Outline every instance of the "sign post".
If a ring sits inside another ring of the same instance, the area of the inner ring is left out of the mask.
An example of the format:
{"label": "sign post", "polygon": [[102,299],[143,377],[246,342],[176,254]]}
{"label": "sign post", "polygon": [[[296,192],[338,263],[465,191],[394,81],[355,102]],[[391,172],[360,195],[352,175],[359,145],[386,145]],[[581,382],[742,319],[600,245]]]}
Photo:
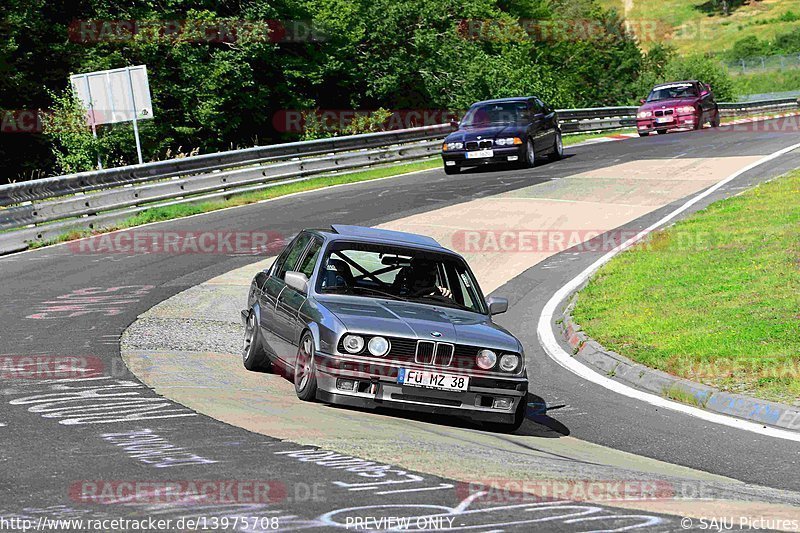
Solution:
{"label": "sign post", "polygon": [[[96,125],[132,121],[139,165],[143,163],[138,120],[153,118],[152,102],[147,75],[146,65],[71,75],[70,80],[75,92],[88,110],[93,134],[97,138]],[[102,168],[99,160],[98,165]]]}

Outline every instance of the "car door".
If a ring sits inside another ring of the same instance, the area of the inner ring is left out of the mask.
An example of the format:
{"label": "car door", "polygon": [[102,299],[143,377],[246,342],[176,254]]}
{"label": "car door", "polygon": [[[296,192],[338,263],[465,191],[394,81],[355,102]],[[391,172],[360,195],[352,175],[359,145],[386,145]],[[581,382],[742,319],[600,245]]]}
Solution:
{"label": "car door", "polygon": [[[275,312],[275,326],[277,342],[285,356],[284,360],[289,368],[294,367],[300,335],[304,326],[304,322],[300,315],[300,310],[307,299],[307,294],[286,285],[278,297]],[[322,245],[322,240],[317,237],[312,237],[301,256],[294,270],[301,272],[311,280]]]}
{"label": "car door", "polygon": [[291,242],[275,262],[262,288],[259,300],[261,311],[260,315],[261,329],[264,334],[263,338],[268,350],[272,352],[277,358],[284,362],[295,354],[287,355],[284,344],[278,334],[276,311],[279,297],[286,288],[284,278],[286,271],[293,270],[311,239],[311,234],[302,232]]}
{"label": "car door", "polygon": [[[713,93],[707,88],[706,84],[702,82],[698,82],[698,92],[701,96],[700,100],[700,104],[703,115],[703,120],[710,120],[714,114],[716,104],[713,97]],[[706,92],[706,94],[702,93]]]}
{"label": "car door", "polygon": [[537,98],[535,100],[542,110],[543,116],[543,126],[545,133],[542,137],[545,141],[542,149],[546,151],[555,146],[555,138],[558,126],[556,112],[550,107]]}
{"label": "car door", "polygon": [[544,110],[541,104],[537,99],[533,98],[528,101],[528,111],[530,118],[530,134],[534,142],[534,149],[537,154],[545,150],[546,143],[547,129],[545,123],[545,117]]}

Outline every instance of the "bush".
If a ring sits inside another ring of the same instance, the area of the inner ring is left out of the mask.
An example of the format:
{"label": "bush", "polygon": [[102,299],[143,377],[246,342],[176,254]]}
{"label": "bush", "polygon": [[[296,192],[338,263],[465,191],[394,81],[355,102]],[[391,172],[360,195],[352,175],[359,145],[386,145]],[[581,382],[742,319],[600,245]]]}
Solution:
{"label": "bush", "polygon": [[70,85],[63,93],[49,93],[53,101],[52,113],[42,115],[43,133],[52,140],[52,150],[56,160],[57,170],[61,173],[72,173],[91,170],[95,168],[99,151],[98,141],[93,136],[87,120],[87,111]]}
{"label": "bush", "polygon": [[735,101],[736,93],[733,81],[726,68],[717,61],[700,55],[682,57],[675,57],[667,64],[662,81],[669,81],[697,79],[711,86],[717,101]]}

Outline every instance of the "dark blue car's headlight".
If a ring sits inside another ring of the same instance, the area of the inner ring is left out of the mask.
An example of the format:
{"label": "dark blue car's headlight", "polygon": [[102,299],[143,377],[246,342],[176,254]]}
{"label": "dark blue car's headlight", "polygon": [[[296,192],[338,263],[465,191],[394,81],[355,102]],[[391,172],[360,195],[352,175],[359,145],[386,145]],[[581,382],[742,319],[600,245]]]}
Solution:
{"label": "dark blue car's headlight", "polygon": [[462,150],[464,146],[463,142],[446,142],[445,144],[444,142],[442,149],[443,151],[454,150]]}
{"label": "dark blue car's headlight", "polygon": [[522,144],[522,140],[518,137],[510,137],[508,138],[499,138],[494,141],[496,145],[501,146],[519,145]]}

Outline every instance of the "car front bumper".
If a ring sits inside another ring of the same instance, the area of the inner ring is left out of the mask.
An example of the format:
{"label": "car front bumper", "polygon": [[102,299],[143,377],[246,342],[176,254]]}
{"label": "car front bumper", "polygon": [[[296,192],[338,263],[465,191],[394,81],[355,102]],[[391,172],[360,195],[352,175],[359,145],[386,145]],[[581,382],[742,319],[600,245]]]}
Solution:
{"label": "car front bumper", "polygon": [[639,133],[651,133],[655,131],[668,129],[689,128],[695,127],[697,120],[696,115],[675,115],[670,122],[658,123],[657,124],[654,118],[642,119],[637,119],[637,129]]}
{"label": "car front bumper", "polygon": [[[323,402],[372,409],[380,407],[462,417],[477,421],[504,423],[513,423],[516,411],[520,404],[527,401],[528,380],[525,376],[498,377],[494,375],[476,376],[446,368],[433,368],[411,363],[395,362],[355,361],[341,356],[315,353],[315,361],[318,391],[317,396]],[[447,391],[408,386],[396,383],[398,368],[433,371],[470,376],[470,384],[467,391]],[[502,409],[492,407],[496,397],[510,400],[510,407]],[[343,382],[351,382],[353,387],[346,389],[342,388]]]}
{"label": "car front bumper", "polygon": [[451,150],[440,152],[445,166],[462,167],[478,166],[488,164],[502,164],[513,163],[521,161],[524,155],[525,146],[523,145],[502,146],[504,147],[494,146],[492,149],[492,157],[484,158],[467,158],[469,152],[465,150]]}

